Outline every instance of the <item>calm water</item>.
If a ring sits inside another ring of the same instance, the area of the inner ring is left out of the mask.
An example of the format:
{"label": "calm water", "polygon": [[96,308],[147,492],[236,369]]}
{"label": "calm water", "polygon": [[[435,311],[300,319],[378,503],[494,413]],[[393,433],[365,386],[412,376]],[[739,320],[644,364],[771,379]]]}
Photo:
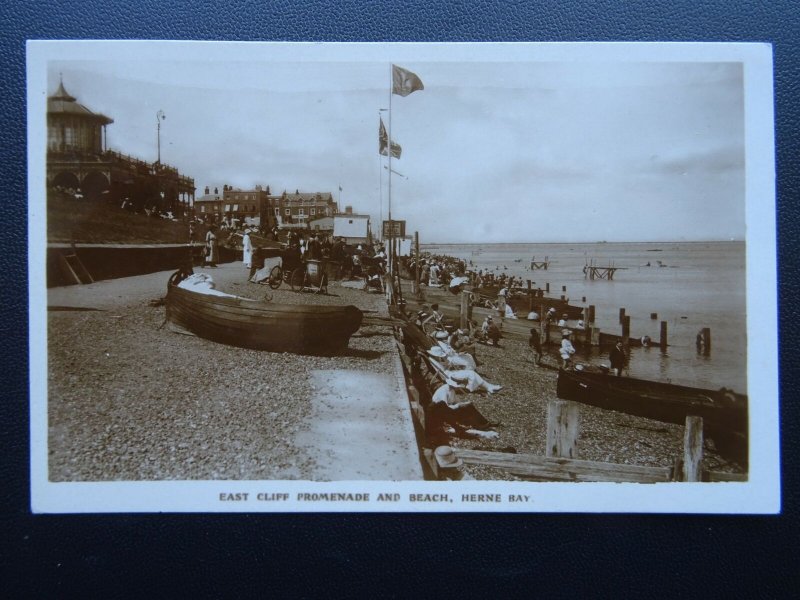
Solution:
{"label": "calm water", "polygon": [[[701,242],[694,243],[507,244],[457,245],[424,245],[423,250],[438,254],[445,254],[474,262],[472,268],[506,273],[535,281],[534,287],[543,287],[549,282],[552,296],[560,296],[564,285],[571,304],[583,305],[582,297],[596,306],[596,321],[602,331],[620,334],[619,308],[624,307],[631,318],[631,337],[649,335],[657,344],[661,320],[668,321],[669,350],[663,355],[658,347],[631,349],[630,376],[716,389],[723,386],[746,392],[746,331],[745,242]],[[613,281],[586,279],[582,271],[584,264],[593,258],[595,266],[620,266]],[[711,328],[712,348],[710,357],[697,356],[695,343],[696,335],[704,327]],[[548,256],[551,262],[548,270],[529,271],[528,266],[534,255],[539,262]],[[606,354],[598,355],[596,349],[591,358],[594,362],[602,361]],[[658,320],[650,320],[650,313],[658,313]],[[667,266],[659,267],[657,261]]]}

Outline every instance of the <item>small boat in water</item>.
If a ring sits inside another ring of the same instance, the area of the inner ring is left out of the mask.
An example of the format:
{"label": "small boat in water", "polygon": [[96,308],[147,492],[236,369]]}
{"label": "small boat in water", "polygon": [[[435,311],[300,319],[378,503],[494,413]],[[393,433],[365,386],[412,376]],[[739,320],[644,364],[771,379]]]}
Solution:
{"label": "small boat in water", "polygon": [[166,312],[168,321],[200,337],[220,343],[253,349],[301,354],[332,355],[340,352],[347,348],[350,337],[361,327],[363,314],[356,306],[298,305],[275,304],[228,295],[212,295],[186,289],[178,285],[184,277],[179,270],[171,276],[168,285],[166,300]]}
{"label": "small boat in water", "polygon": [[748,400],[746,395],[738,394],[726,389],[710,390],[624,377],[614,376],[607,372],[594,372],[560,369],[557,383],[557,397],[669,423],[684,424],[687,416],[703,417],[704,435],[713,439],[717,450],[724,455],[746,466],[748,453]]}

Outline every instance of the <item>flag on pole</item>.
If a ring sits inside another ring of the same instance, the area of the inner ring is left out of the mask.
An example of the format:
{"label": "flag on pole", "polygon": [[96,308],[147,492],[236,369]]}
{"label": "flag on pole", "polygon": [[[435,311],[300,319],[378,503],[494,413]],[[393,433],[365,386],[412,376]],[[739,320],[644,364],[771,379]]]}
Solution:
{"label": "flag on pole", "polygon": [[[387,146],[389,145],[388,136],[382,118],[380,118],[379,139],[379,154],[386,156],[388,156]],[[391,157],[399,159],[401,155],[402,149],[400,145],[392,141],[391,144]]]}
{"label": "flag on pole", "polygon": [[404,97],[416,91],[425,89],[421,79],[414,73],[392,64],[392,76],[393,82],[392,93]]}

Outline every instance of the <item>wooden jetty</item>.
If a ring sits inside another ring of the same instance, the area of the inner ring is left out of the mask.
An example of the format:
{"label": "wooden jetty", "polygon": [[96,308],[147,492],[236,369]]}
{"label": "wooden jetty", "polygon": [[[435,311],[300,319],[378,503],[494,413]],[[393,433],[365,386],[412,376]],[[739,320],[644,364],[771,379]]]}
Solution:
{"label": "wooden jetty", "polygon": [[536,261],[535,256],[531,259],[530,266],[530,270],[548,270],[550,262],[548,256],[545,257],[544,261]]}
{"label": "wooden jetty", "polygon": [[612,263],[607,266],[599,266],[595,264],[594,259],[593,259],[583,267],[583,272],[586,278],[593,280],[606,280],[610,281],[614,279],[616,271],[625,269],[621,267],[617,267]]}

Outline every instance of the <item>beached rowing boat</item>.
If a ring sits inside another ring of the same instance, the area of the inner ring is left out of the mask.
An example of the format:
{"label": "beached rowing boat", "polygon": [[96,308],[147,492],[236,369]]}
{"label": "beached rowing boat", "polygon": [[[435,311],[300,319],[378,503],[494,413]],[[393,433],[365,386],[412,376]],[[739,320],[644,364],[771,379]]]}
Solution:
{"label": "beached rowing boat", "polygon": [[557,388],[557,398],[576,401],[608,409],[669,423],[684,424],[687,416],[698,416],[703,418],[705,436],[713,438],[717,451],[744,464],[747,462],[748,400],[746,395],[738,394],[726,389],[710,390],[624,377],[619,377],[603,372],[593,372],[560,369],[558,377]]}
{"label": "beached rowing boat", "polygon": [[343,351],[347,346],[351,335],[359,329],[363,316],[362,312],[354,306],[293,305],[275,304],[233,296],[213,295],[196,292],[177,286],[182,278],[178,271],[169,280],[166,301],[167,320],[196,335],[216,342],[253,349],[304,354],[332,355]]}

